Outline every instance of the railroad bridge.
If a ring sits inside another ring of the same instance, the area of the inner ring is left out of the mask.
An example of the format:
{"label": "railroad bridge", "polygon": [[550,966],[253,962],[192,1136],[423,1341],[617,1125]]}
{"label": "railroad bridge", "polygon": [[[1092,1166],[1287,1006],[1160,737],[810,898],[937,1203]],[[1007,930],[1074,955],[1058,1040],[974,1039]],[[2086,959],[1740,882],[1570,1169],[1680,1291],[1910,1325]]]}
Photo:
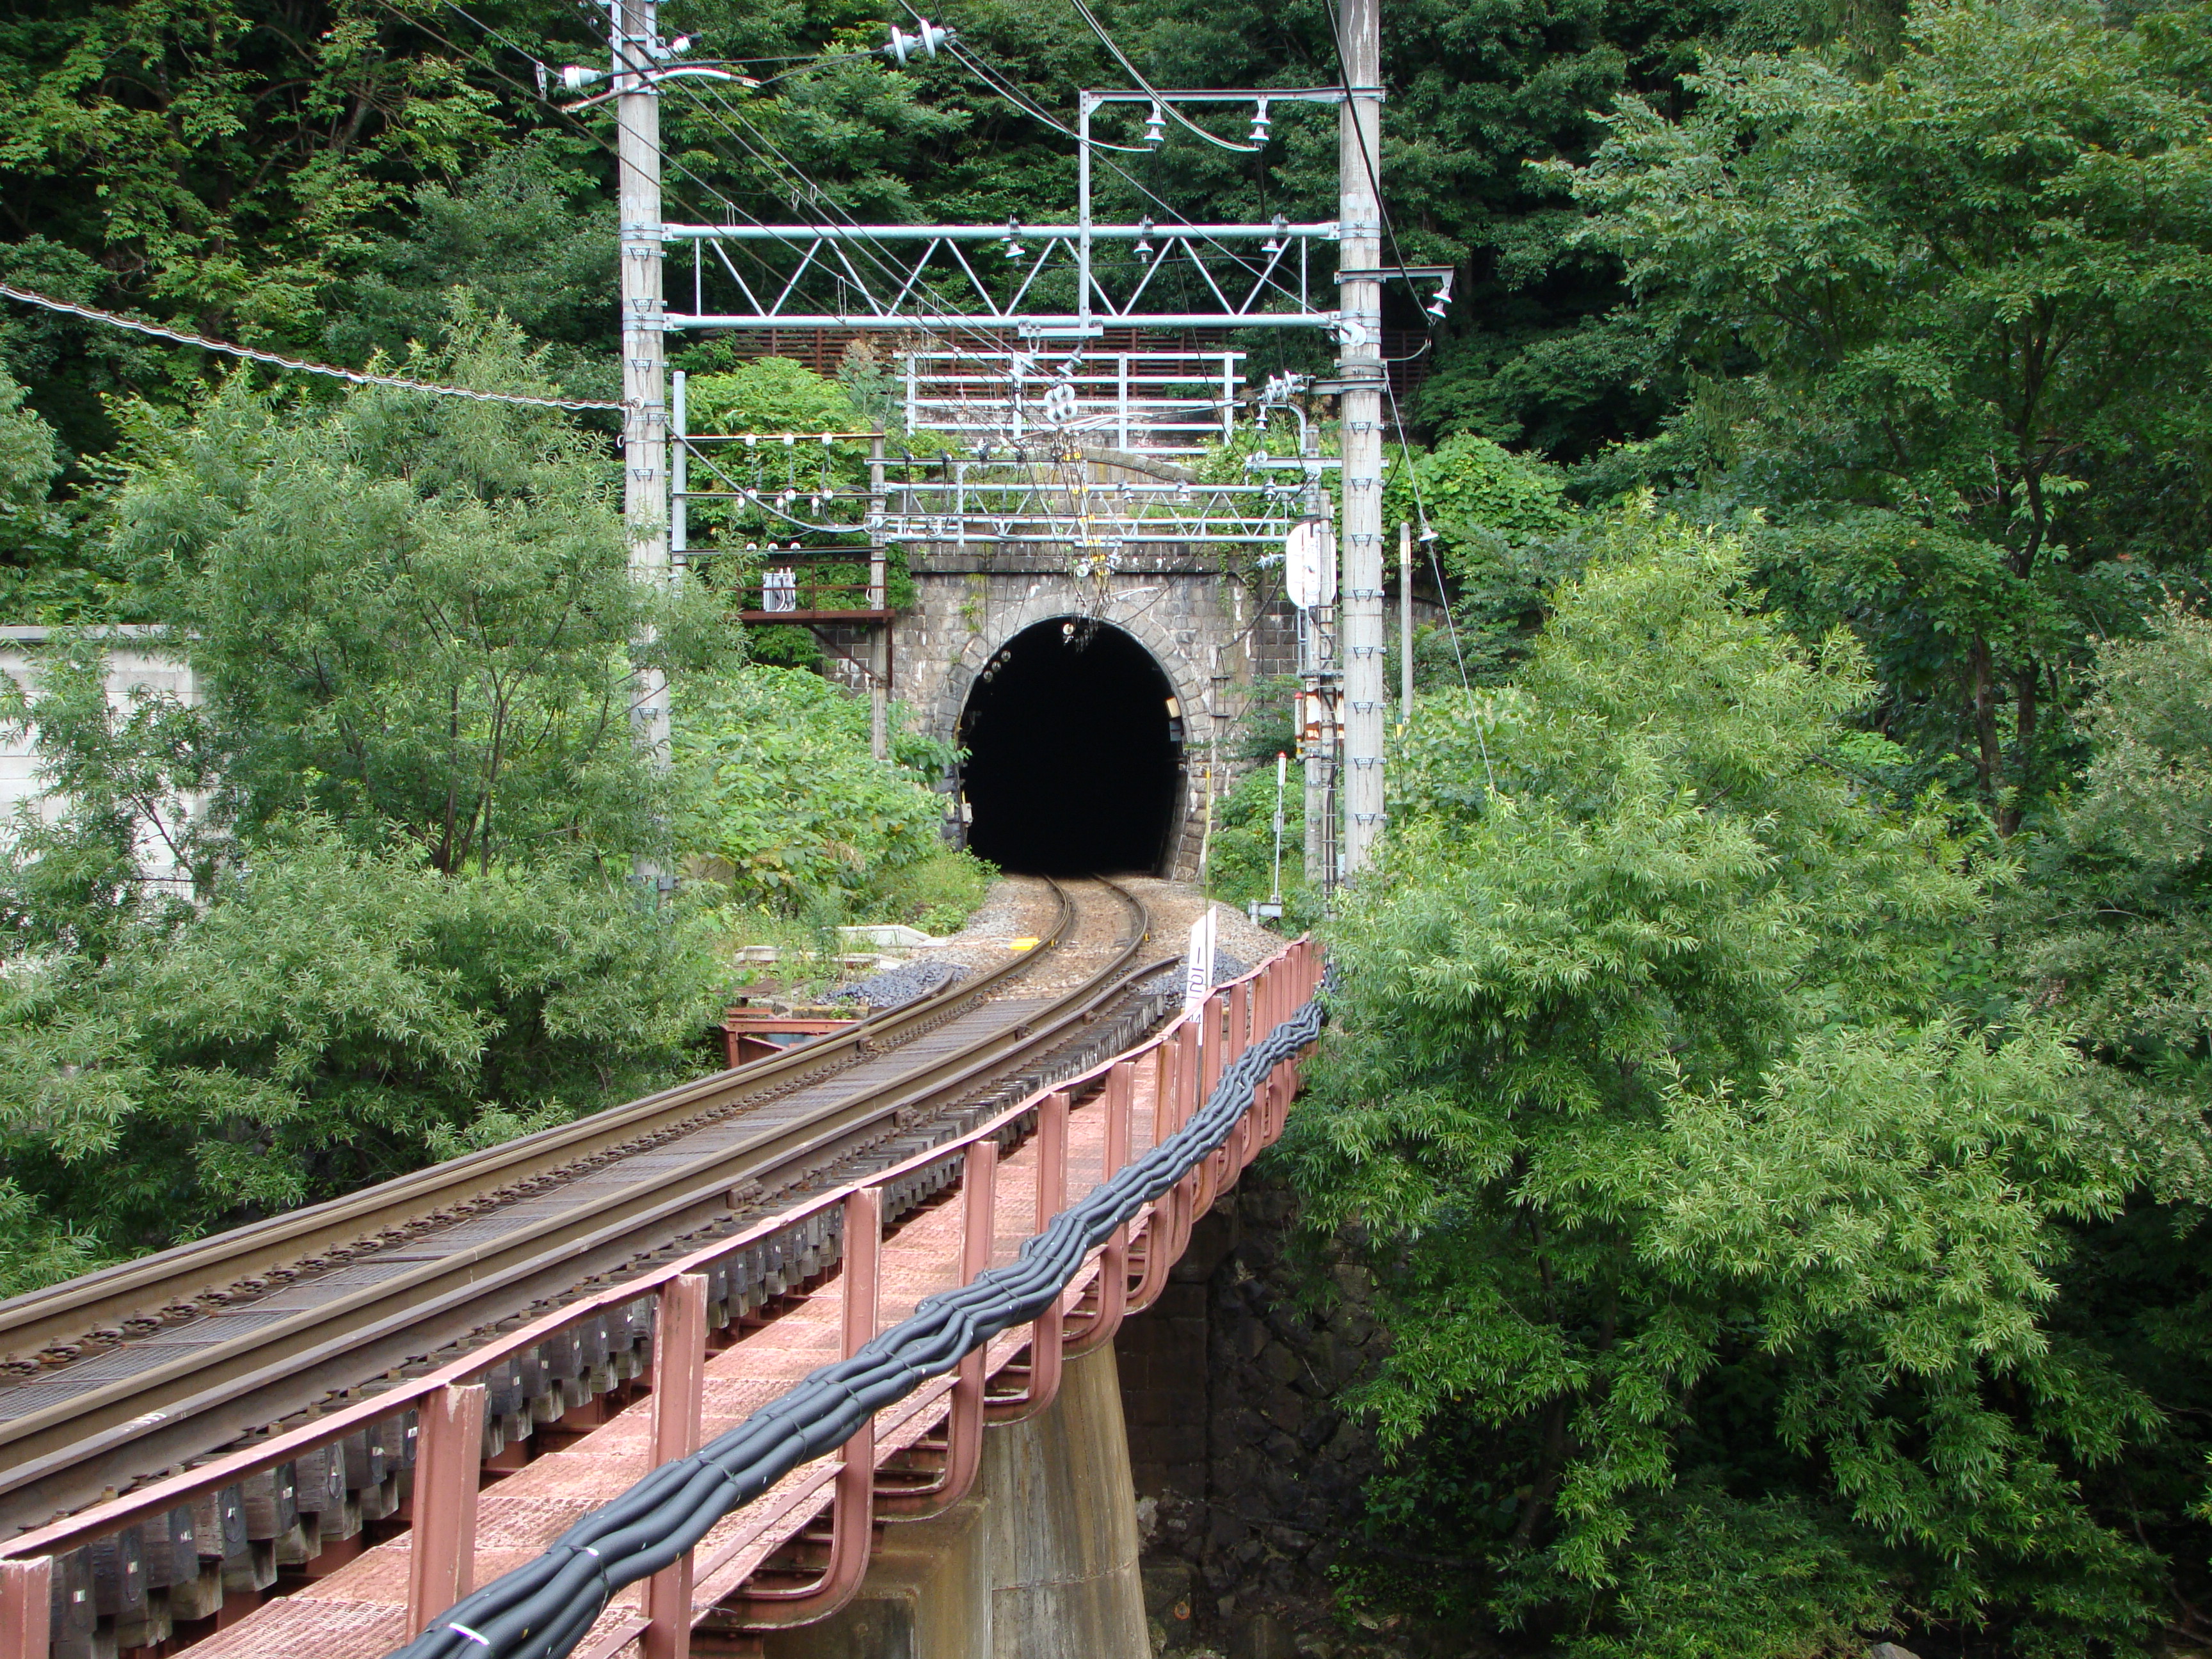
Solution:
{"label": "railroad bridge", "polygon": [[1225,983],[1167,991],[1145,900],[1121,883],[1050,883],[1058,919],[996,969],[805,1046],[362,1193],[0,1305],[0,1659],[336,1659],[745,1655],[802,1659],[1042,1656],[1149,1659],[1135,1480],[1115,1345],[1146,1331],[1199,1224],[1281,1128],[1322,1019],[1320,957],[1303,940]]}

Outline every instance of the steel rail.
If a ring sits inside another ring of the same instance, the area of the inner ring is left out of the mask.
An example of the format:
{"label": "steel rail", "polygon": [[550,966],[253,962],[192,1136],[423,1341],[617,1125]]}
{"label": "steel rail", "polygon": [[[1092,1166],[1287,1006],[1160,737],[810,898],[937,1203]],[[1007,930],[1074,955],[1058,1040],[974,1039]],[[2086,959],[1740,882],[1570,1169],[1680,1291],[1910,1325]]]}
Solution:
{"label": "steel rail", "polygon": [[759,1496],[794,1468],[840,1446],[872,1417],[1003,1332],[1038,1317],[1072,1283],[1091,1252],[1226,1142],[1273,1070],[1319,1039],[1325,1016],[1326,978],[1316,994],[1230,1063],[1204,1104],[1182,1127],[1110,1176],[1024,1243],[1017,1261],[924,1301],[909,1317],[869,1340],[849,1358],[823,1366],[697,1452],[657,1468],[622,1497],[583,1517],[540,1556],[465,1597],[389,1659],[560,1659],[584,1636],[622,1587],[648,1577],[681,1558],[724,1516]]}
{"label": "steel rail", "polygon": [[988,973],[776,1056],[764,1058],[329,1200],[0,1302],[0,1358],[23,1359],[51,1343],[75,1340],[91,1329],[155,1315],[204,1290],[237,1283],[425,1218],[458,1218],[441,1212],[491,1191],[565,1172],[608,1149],[689,1123],[751,1095],[808,1079],[874,1047],[888,1046],[961,1000],[976,999],[1047,954],[1073,920],[1073,908],[1062,893],[1060,912],[1036,949]]}
{"label": "steel rail", "polygon": [[[738,1201],[860,1146],[920,1115],[954,1102],[1022,1054],[1049,1045],[1158,964],[1127,972],[1149,934],[1149,913],[1132,893],[1103,883],[1128,908],[1129,937],[1109,961],[1036,1016],[1014,1027],[999,1027],[817,1114],[744,1137],[714,1156],[580,1201],[574,1208],[402,1270],[372,1285],[112,1383],[89,1383],[82,1393],[0,1426],[0,1534],[69,1508],[313,1405],[317,1400],[449,1345],[526,1306],[622,1267],[658,1243],[726,1220]],[[211,1240],[211,1251],[189,1247],[92,1279],[126,1279],[129,1287],[61,1286],[44,1299],[80,1308],[95,1295],[106,1302],[234,1274],[240,1261],[301,1260],[301,1240],[355,1238],[442,1202],[434,1217],[455,1221],[498,1206],[479,1195],[526,1174],[612,1161],[611,1146],[644,1152],[672,1133],[845,1069],[836,1060],[881,1051],[886,1037],[952,1020],[1065,945],[1078,916],[1073,897],[1055,882],[1060,914],[1036,948],[976,981],[784,1055],[746,1066],[327,1206]],[[477,1200],[455,1209],[457,1191]]]}

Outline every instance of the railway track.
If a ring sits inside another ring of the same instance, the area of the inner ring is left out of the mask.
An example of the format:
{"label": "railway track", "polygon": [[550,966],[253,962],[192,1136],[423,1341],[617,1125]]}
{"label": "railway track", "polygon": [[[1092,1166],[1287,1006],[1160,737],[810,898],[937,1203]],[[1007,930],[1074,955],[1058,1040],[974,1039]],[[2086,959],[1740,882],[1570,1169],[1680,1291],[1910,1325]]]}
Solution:
{"label": "railway track", "polygon": [[[1051,885],[1058,915],[1034,948],[999,968],[789,1051],[329,1202],[0,1304],[0,1539],[339,1400],[350,1399],[669,1255],[775,1213],[811,1187],[899,1160],[1138,1036],[1164,1010],[1136,988],[1164,963],[1145,955],[1150,919],[1139,898],[1104,879]],[[513,1401],[489,1437],[511,1440],[623,1386],[647,1334],[610,1328],[511,1380]],[[408,1449],[366,1438],[356,1467],[302,1473],[299,1491],[267,1493],[271,1554],[317,1502],[339,1508],[326,1532],[374,1518]],[[726,1324],[830,1267],[837,1242],[818,1227],[763,1248],[748,1283],[732,1282],[717,1300]]]}

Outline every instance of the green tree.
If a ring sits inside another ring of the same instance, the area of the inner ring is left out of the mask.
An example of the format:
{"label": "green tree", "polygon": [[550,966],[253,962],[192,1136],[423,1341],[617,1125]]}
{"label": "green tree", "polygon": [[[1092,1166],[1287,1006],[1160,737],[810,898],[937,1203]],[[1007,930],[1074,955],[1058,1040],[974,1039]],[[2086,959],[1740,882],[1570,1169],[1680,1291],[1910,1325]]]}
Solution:
{"label": "green tree", "polygon": [[[157,907],[109,933],[103,952],[10,952],[4,977],[6,1084],[0,1085],[0,1154],[36,1218],[24,1235],[56,1274],[81,1270],[88,1252],[125,1255],[356,1188],[674,1082],[703,1063],[695,1050],[724,976],[711,926],[690,906],[664,907],[620,872],[547,858],[532,867],[441,876],[410,846],[363,847],[326,819],[295,817],[264,826],[215,872],[200,908]],[[15,875],[45,862],[39,845],[17,843]]]}
{"label": "green tree", "polygon": [[682,845],[703,862],[697,868],[725,884],[743,901],[787,915],[799,914],[819,894],[859,897],[902,870],[938,854],[945,804],[929,787],[948,758],[939,745],[901,732],[898,766],[886,767],[870,756],[869,706],[815,674],[800,670],[753,665],[684,687],[678,710],[676,751],[684,806],[673,827]]}
{"label": "green tree", "polygon": [[2093,754],[2079,789],[2060,816],[2050,849],[2056,860],[2014,904],[2014,921],[2038,923],[2017,937],[2021,980],[2075,1019],[2095,1055],[2205,1106],[2212,1098],[2212,621],[2175,603],[2154,616],[2148,638],[2103,641],[2095,653],[2095,689],[2079,716]]}
{"label": "green tree", "polygon": [[2026,875],[2002,910],[1999,961],[2022,1001],[2067,1021],[2088,1064],[2077,1087],[2109,1115],[2142,1166],[2142,1188],[2124,1217],[2084,1231],[2067,1273],[2066,1324],[2079,1339],[2105,1346],[2165,1411],[2165,1433],[2106,1484],[2105,1501],[2130,1512],[2175,1563],[2177,1624],[2202,1629],[2208,1544],[2187,1511],[2203,1501],[2212,1396],[2205,1383],[2212,1349],[2212,1246],[2202,1219],[2212,1187],[2204,1114],[2212,1099],[2212,869],[2205,812],[2212,804],[2211,623],[2177,604],[2154,615],[2147,638],[2101,642],[2080,723],[2092,757],[2079,787],[2027,852]]}
{"label": "green tree", "polygon": [[1711,58],[1688,83],[1697,95],[1686,113],[1625,100],[1603,149],[1573,180],[1594,219],[1586,240],[1625,261],[1639,325],[1692,376],[1692,397],[1672,438],[1641,459],[1694,475],[1737,507],[1773,507],[1792,526],[1770,541],[1772,590],[1814,633],[1846,618],[1869,646],[1888,693],[1875,719],[1935,756],[1956,754],[2008,833],[2066,763],[2063,725],[2043,715],[2074,696],[2089,635],[2120,628],[2149,602],[2144,573],[2165,565],[2194,573],[2212,526],[2212,425],[2199,392],[2212,365],[2212,103],[2201,43],[2211,15],[2198,5],[2152,12],[2126,28],[2061,0],[1929,0],[1911,12],[1902,56],[1877,79],[1856,79],[1820,53]]}
{"label": "green tree", "polygon": [[[7,999],[0,1140],[29,1245],[0,1272],[30,1277],[305,1202],[663,1085],[703,1063],[694,1050],[726,977],[714,921],[693,896],[665,901],[631,876],[638,854],[670,855],[669,797],[638,750],[629,717],[647,627],[663,664],[702,668],[727,659],[726,631],[702,602],[661,597],[633,580],[603,451],[557,413],[362,388],[333,404],[288,405],[236,377],[187,421],[137,410],[134,464],[117,495],[112,544],[134,596],[194,669],[200,704],[146,690],[111,702],[100,637],[67,641],[0,709],[8,727],[36,732],[50,800],[18,816],[0,859],[0,992]],[[421,371],[536,389],[508,328],[461,307],[451,349],[413,359]]]}
{"label": "green tree", "polygon": [[1808,650],[1758,611],[1741,544],[1632,511],[1614,522],[1509,688],[1424,705],[1378,878],[1358,887],[1331,936],[1339,1015],[1318,1091],[1290,1139],[1296,1180],[1319,1226],[1359,1229],[1378,1267],[1394,1346],[1381,1376],[1358,1396],[1402,1466],[1395,1489],[1453,1494],[1382,1540],[1463,1559],[1463,1574],[1425,1586],[1435,1600],[1551,1629],[1577,1655],[1837,1653],[1914,1619],[2003,1623],[2019,1652],[2136,1644],[2148,1626],[2153,1562],[2140,1544],[2094,1514],[2079,1482],[2153,1431],[2155,1413],[2091,1350],[2053,1338],[2049,1315],[2072,1223],[2113,1214],[2134,1177],[2106,1121],[2076,1098],[2079,1060],[2057,1032],[2033,1024],[1990,1030],[1947,991],[1985,903],[1938,811],[1890,811],[1860,781],[1872,742],[1844,724],[1875,691],[1861,653],[1840,630]]}
{"label": "green tree", "polygon": [[[423,848],[434,868],[448,872],[538,856],[562,844],[629,856],[653,836],[653,785],[629,721],[646,658],[629,643],[651,631],[661,665],[705,665],[725,651],[727,635],[704,596],[659,594],[631,579],[617,496],[599,441],[551,411],[362,387],[326,413],[287,410],[240,376],[187,422],[137,411],[133,470],[116,501],[114,547],[137,579],[143,603],[176,629],[206,697],[226,819],[252,824],[307,806],[372,836],[394,832]],[[538,390],[511,329],[463,306],[457,346],[411,359],[417,373]]]}
{"label": "green tree", "polygon": [[9,577],[20,581],[23,569],[35,559],[40,545],[50,533],[46,493],[61,465],[52,431],[35,411],[26,407],[24,388],[0,365],[0,559]]}
{"label": "green tree", "polygon": [[[1451,681],[1495,679],[1516,661],[1542,622],[1548,592],[1580,569],[1582,517],[1567,497],[1568,472],[1540,458],[1510,451],[1490,438],[1459,432],[1427,448],[1392,458],[1384,483],[1384,523],[1404,523],[1434,538],[1415,544],[1416,582],[1429,574],[1446,584],[1443,598],[1456,611],[1457,626],[1449,650]],[[1417,662],[1429,656],[1417,639]]]}

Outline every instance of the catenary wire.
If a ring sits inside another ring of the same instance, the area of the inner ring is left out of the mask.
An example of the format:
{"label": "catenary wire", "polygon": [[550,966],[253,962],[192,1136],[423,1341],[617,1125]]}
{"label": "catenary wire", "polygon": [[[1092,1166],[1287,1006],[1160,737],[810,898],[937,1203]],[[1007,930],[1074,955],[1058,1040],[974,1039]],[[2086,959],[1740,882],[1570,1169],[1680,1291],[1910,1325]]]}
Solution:
{"label": "catenary wire", "polygon": [[[375,3],[404,23],[422,30],[463,59],[477,64],[509,87],[563,119],[620,165],[620,150],[605,137],[580,118],[572,110],[505,72],[488,57],[470,51],[421,18],[408,12],[391,0],[375,0]],[[673,169],[715,200],[729,215],[753,218],[725,192],[656,143],[651,147],[665,168]],[[768,274],[776,274],[754,250],[746,249],[747,255]]]}
{"label": "catenary wire", "polygon": [[[619,161],[619,155],[604,137],[584,125],[570,110],[507,75],[495,64],[479,59],[494,74],[520,92],[530,95],[569,123]],[[702,178],[676,157],[671,155],[664,146],[655,145],[654,149],[665,166],[680,173],[715,198],[727,212],[757,225],[764,223],[709,181]],[[1287,298],[1297,300],[1297,296],[1267,268],[1255,266],[1234,251],[1212,239],[1205,239],[1207,245],[1225,257],[1249,275]],[[848,223],[858,228],[857,222],[828,190],[807,175],[803,169],[777,149],[777,158],[799,182],[817,198],[843,216]],[[490,29],[454,0],[441,0],[451,9],[493,38],[499,40],[539,68],[546,67],[534,55],[509,38]],[[459,53],[463,49],[448,37],[403,10],[390,0],[378,0],[380,3],[398,18],[423,28],[451,50]],[[1172,214],[1175,210],[1156,194],[1117,164],[1109,161],[1106,165],[1165,212]],[[860,245],[863,252],[884,276],[897,282],[902,274],[896,271],[880,252],[870,252],[868,245]],[[957,336],[965,333],[979,343],[997,346],[1001,343],[988,331],[972,326],[956,326],[951,331]],[[717,119],[719,125],[765,166],[769,159],[762,155],[729,127],[728,124]],[[744,250],[749,258],[764,272],[774,274],[774,267],[756,250],[749,247]],[[731,106],[711,88],[692,88],[693,91],[706,90],[726,110]],[[1018,107],[1023,107],[1023,100],[1011,93],[1005,93]],[[776,148],[754,129],[757,137],[773,151]],[[980,65],[975,65],[977,74],[989,84],[988,76],[983,75]],[[905,8],[917,19],[921,15],[908,3]],[[1257,147],[1231,146],[1238,149],[1252,149]],[[1203,136],[1212,137],[1194,127]],[[1042,116],[1047,121],[1051,122],[1050,116]],[[1111,149],[1123,147],[1107,145]],[[1042,112],[1024,111],[1041,115]],[[1172,230],[1170,224],[1163,228]]]}
{"label": "catenary wire", "polygon": [[[1002,81],[956,38],[945,43],[948,53],[985,82],[987,86],[1021,111],[1064,136],[1081,141],[1082,135],[1021,93],[1009,79]],[[1124,145],[1094,137],[1090,141],[1095,149],[1125,154],[1152,154],[1151,145]]]}
{"label": "catenary wire", "polygon": [[486,391],[395,375],[347,368],[283,356],[62,300],[1,283],[0,295],[55,312],[211,351],[294,370],[353,382],[477,400],[569,410],[623,410],[628,405],[619,401],[563,398]]}
{"label": "catenary wire", "polygon": [[[686,88],[713,101],[733,120],[740,123],[810,194],[857,230],[861,228],[854,216],[840,204],[830,189],[816,180],[710,84]],[[1254,278],[1294,302],[1300,298],[1267,268],[1257,267],[1218,240],[1206,237],[1204,241]],[[855,245],[886,279],[902,283],[906,274],[892,268],[888,250],[875,238]],[[955,324],[947,331],[957,338],[964,334],[980,344],[996,349],[1002,343],[994,333],[976,325]],[[765,166],[770,160],[713,110],[702,111]],[[1127,172],[1109,161],[1106,164],[1168,213],[1174,210]],[[1012,94],[1003,94],[1019,108],[1033,113]],[[1164,234],[1174,234],[1174,224],[1160,226]],[[1051,123],[1060,131],[1079,137],[1058,122]],[[908,3],[906,9],[920,21],[921,15]]]}
{"label": "catenary wire", "polygon": [[[957,39],[948,46],[951,55],[980,80],[1020,110],[1066,136],[1080,139],[1080,134],[1035,105],[1012,87],[1010,81]],[[1228,245],[1211,237],[1199,240],[1255,281],[1262,282],[1284,297],[1297,301],[1302,299],[1265,266],[1257,265]],[[1157,228],[1171,234],[1178,229],[1179,211],[1127,169],[1109,158],[1103,158],[1103,165],[1169,217]],[[1092,147],[1122,153],[1153,154],[1150,146],[1132,147],[1107,143],[1094,137]],[[911,0],[899,0],[902,7],[918,21],[923,18]],[[1239,147],[1249,153],[1261,154],[1261,147]]]}
{"label": "catenary wire", "polygon": [[[742,116],[711,86],[690,87],[689,90],[705,93],[714,103],[745,125],[804,189],[857,229],[858,221],[835,197]],[[571,110],[506,74],[495,63],[479,58],[476,59],[509,86],[547,107],[619,161],[619,154],[602,136],[583,124]],[[763,222],[659,144],[653,147],[664,165],[683,174],[714,197],[729,214],[760,226]],[[1238,267],[1286,298],[1299,298],[1267,269],[1256,266],[1224,244],[1208,237],[1204,242]],[[994,84],[987,67],[979,61],[970,61],[955,49],[965,66],[1016,106],[1071,136],[1079,137],[1041,110],[1032,108],[1015,91]],[[541,69],[546,68],[537,57],[512,39],[491,28],[454,0],[441,0],[449,9]],[[378,2],[401,21],[420,27],[457,54],[474,58],[444,33],[386,0]],[[901,281],[903,275],[891,267],[874,238],[855,246],[888,280]],[[1164,199],[1110,158],[1105,165],[1165,213],[1175,211]],[[702,111],[763,166],[771,166],[770,160],[712,110]],[[950,331],[957,338],[964,334],[981,344],[996,347],[1002,343],[993,333],[976,325],[956,325]],[[755,249],[745,249],[753,264],[770,273],[775,270]],[[911,16],[921,18],[907,0],[902,0]],[[1094,145],[1115,150],[1124,148],[1094,141]],[[1162,228],[1172,233],[1172,222]],[[805,67],[819,66],[817,59]]]}
{"label": "catenary wire", "polygon": [[1226,140],[1211,132],[1183,116],[1167,97],[1153,88],[1117,44],[1084,0],[1071,0],[1071,3],[1117,63],[1143,92],[1153,98],[1157,106],[1183,127],[1217,147],[1237,153],[1253,153],[1262,146]]}
{"label": "catenary wire", "polygon": [[[854,230],[863,229],[856,216],[839,201],[829,188],[816,180],[748,120],[710,85],[685,88],[696,95],[704,95],[728,116],[702,106],[702,112],[764,167],[782,168],[806,191],[812,198]],[[898,288],[906,283],[906,274],[896,268],[889,248],[878,238],[851,243],[881,276]],[[995,348],[1003,343],[994,332],[979,325],[956,322],[946,331],[957,337],[965,336],[979,344]],[[773,155],[763,154],[732,125],[732,121],[740,122]]]}

